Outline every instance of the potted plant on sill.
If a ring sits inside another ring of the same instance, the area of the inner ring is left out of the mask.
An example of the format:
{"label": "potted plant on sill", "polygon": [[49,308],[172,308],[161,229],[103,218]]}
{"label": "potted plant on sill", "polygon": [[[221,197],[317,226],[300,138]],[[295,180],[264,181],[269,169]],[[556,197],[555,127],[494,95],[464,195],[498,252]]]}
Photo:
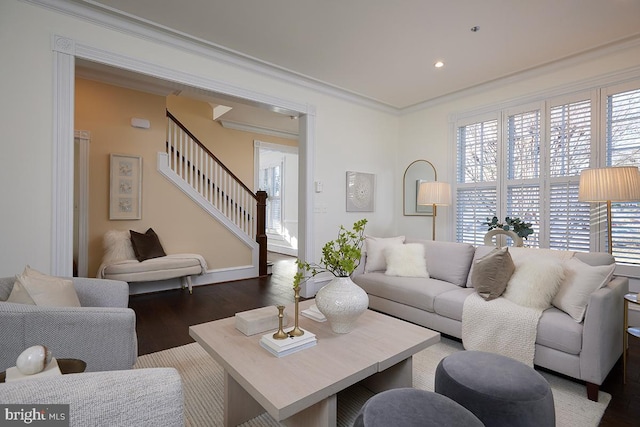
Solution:
{"label": "potted plant on sill", "polygon": [[368,297],[365,291],[354,283],[350,277],[360,263],[364,238],[364,231],[367,220],[362,219],[354,223],[352,230],[347,230],[344,226],[340,227],[337,238],[326,243],[322,249],[322,256],[319,264],[312,264],[296,259],[298,270],[294,277],[293,285],[296,290],[302,282],[322,272],[331,272],[335,277],[317,292],[315,299],[317,308],[328,320],[332,330],[337,333],[347,333],[354,329],[356,319],[368,308]]}
{"label": "potted plant on sill", "polygon": [[519,218],[506,217],[504,223],[499,221],[495,215],[492,219],[487,217],[487,222],[483,223],[483,224],[488,226],[488,231],[484,239],[484,244],[491,244],[492,237],[498,234],[505,234],[512,238],[515,246],[523,246],[523,239],[527,239],[529,235],[534,233],[530,223],[526,223]]}

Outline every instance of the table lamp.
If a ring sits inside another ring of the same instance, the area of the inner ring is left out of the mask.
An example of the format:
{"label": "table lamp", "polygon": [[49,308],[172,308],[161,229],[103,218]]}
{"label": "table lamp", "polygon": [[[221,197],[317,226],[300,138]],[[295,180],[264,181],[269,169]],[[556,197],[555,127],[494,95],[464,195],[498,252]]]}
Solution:
{"label": "table lamp", "polygon": [[433,208],[433,221],[432,240],[435,240],[436,218],[437,214],[436,205],[451,205],[451,194],[450,183],[436,181],[424,182],[420,184],[417,199],[417,204],[422,205],[431,205]]}
{"label": "table lamp", "polygon": [[607,217],[608,251],[612,255],[612,227],[611,202],[628,202],[640,200],[640,172],[636,166],[623,166],[621,167],[611,167],[587,169],[583,170],[580,176],[579,191],[578,200],[582,202],[607,202]]}

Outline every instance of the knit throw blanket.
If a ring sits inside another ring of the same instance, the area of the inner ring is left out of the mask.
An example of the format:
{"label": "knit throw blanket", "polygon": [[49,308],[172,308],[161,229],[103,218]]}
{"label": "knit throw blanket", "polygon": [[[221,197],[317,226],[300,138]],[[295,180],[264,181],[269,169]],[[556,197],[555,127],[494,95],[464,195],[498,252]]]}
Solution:
{"label": "knit throw blanket", "polygon": [[543,310],[521,306],[501,297],[490,301],[486,301],[476,293],[468,295],[464,302],[462,320],[462,340],[465,349],[483,351],[501,354],[513,358],[533,367],[538,322],[542,314]]}

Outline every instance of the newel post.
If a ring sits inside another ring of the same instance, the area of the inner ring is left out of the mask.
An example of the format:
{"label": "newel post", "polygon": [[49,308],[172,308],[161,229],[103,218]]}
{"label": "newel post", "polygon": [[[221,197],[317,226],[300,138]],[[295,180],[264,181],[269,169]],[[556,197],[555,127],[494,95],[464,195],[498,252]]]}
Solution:
{"label": "newel post", "polygon": [[257,199],[256,240],[259,245],[259,276],[267,276],[267,246],[266,223],[266,209],[267,193],[264,191],[257,191],[256,195]]}

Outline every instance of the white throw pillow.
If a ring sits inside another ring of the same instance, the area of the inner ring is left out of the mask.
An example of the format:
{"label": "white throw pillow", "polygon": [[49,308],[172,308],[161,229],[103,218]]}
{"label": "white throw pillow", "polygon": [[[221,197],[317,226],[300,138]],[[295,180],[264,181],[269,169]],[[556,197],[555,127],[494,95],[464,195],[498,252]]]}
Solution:
{"label": "white throw pillow", "polygon": [[424,245],[419,243],[412,243],[414,244],[391,245],[384,250],[387,267],[385,274],[389,276],[416,277],[421,277],[428,278],[429,276],[426,265]]}
{"label": "white throw pillow", "polygon": [[400,236],[388,238],[383,238],[367,236],[365,238],[365,248],[366,256],[364,270],[366,273],[376,271],[384,271],[387,267],[384,251],[386,247],[397,245],[403,245],[406,236]]}
{"label": "white throw pillow", "polygon": [[589,299],[592,293],[606,285],[610,280],[615,269],[615,264],[598,266],[591,266],[576,258],[572,258],[564,263],[565,267],[565,278],[558,292],[552,302],[554,306],[570,315],[577,322],[582,322],[585,314]]}
{"label": "white throw pillow", "polygon": [[551,302],[556,294],[564,278],[564,267],[562,261],[556,258],[548,257],[534,257],[520,263],[516,263],[516,268],[508,283],[506,290],[503,295],[503,297],[515,303],[523,306],[545,310],[551,306]]}
{"label": "white throw pillow", "polygon": [[16,276],[16,281],[7,302],[11,302],[41,306],[62,307],[81,307],[80,303],[72,281],[71,280],[45,275],[27,266],[22,274]]}
{"label": "white throw pillow", "polygon": [[123,260],[136,259],[132,244],[129,230],[110,230],[105,233],[103,240],[103,248],[105,252],[103,258],[103,263],[109,263]]}

